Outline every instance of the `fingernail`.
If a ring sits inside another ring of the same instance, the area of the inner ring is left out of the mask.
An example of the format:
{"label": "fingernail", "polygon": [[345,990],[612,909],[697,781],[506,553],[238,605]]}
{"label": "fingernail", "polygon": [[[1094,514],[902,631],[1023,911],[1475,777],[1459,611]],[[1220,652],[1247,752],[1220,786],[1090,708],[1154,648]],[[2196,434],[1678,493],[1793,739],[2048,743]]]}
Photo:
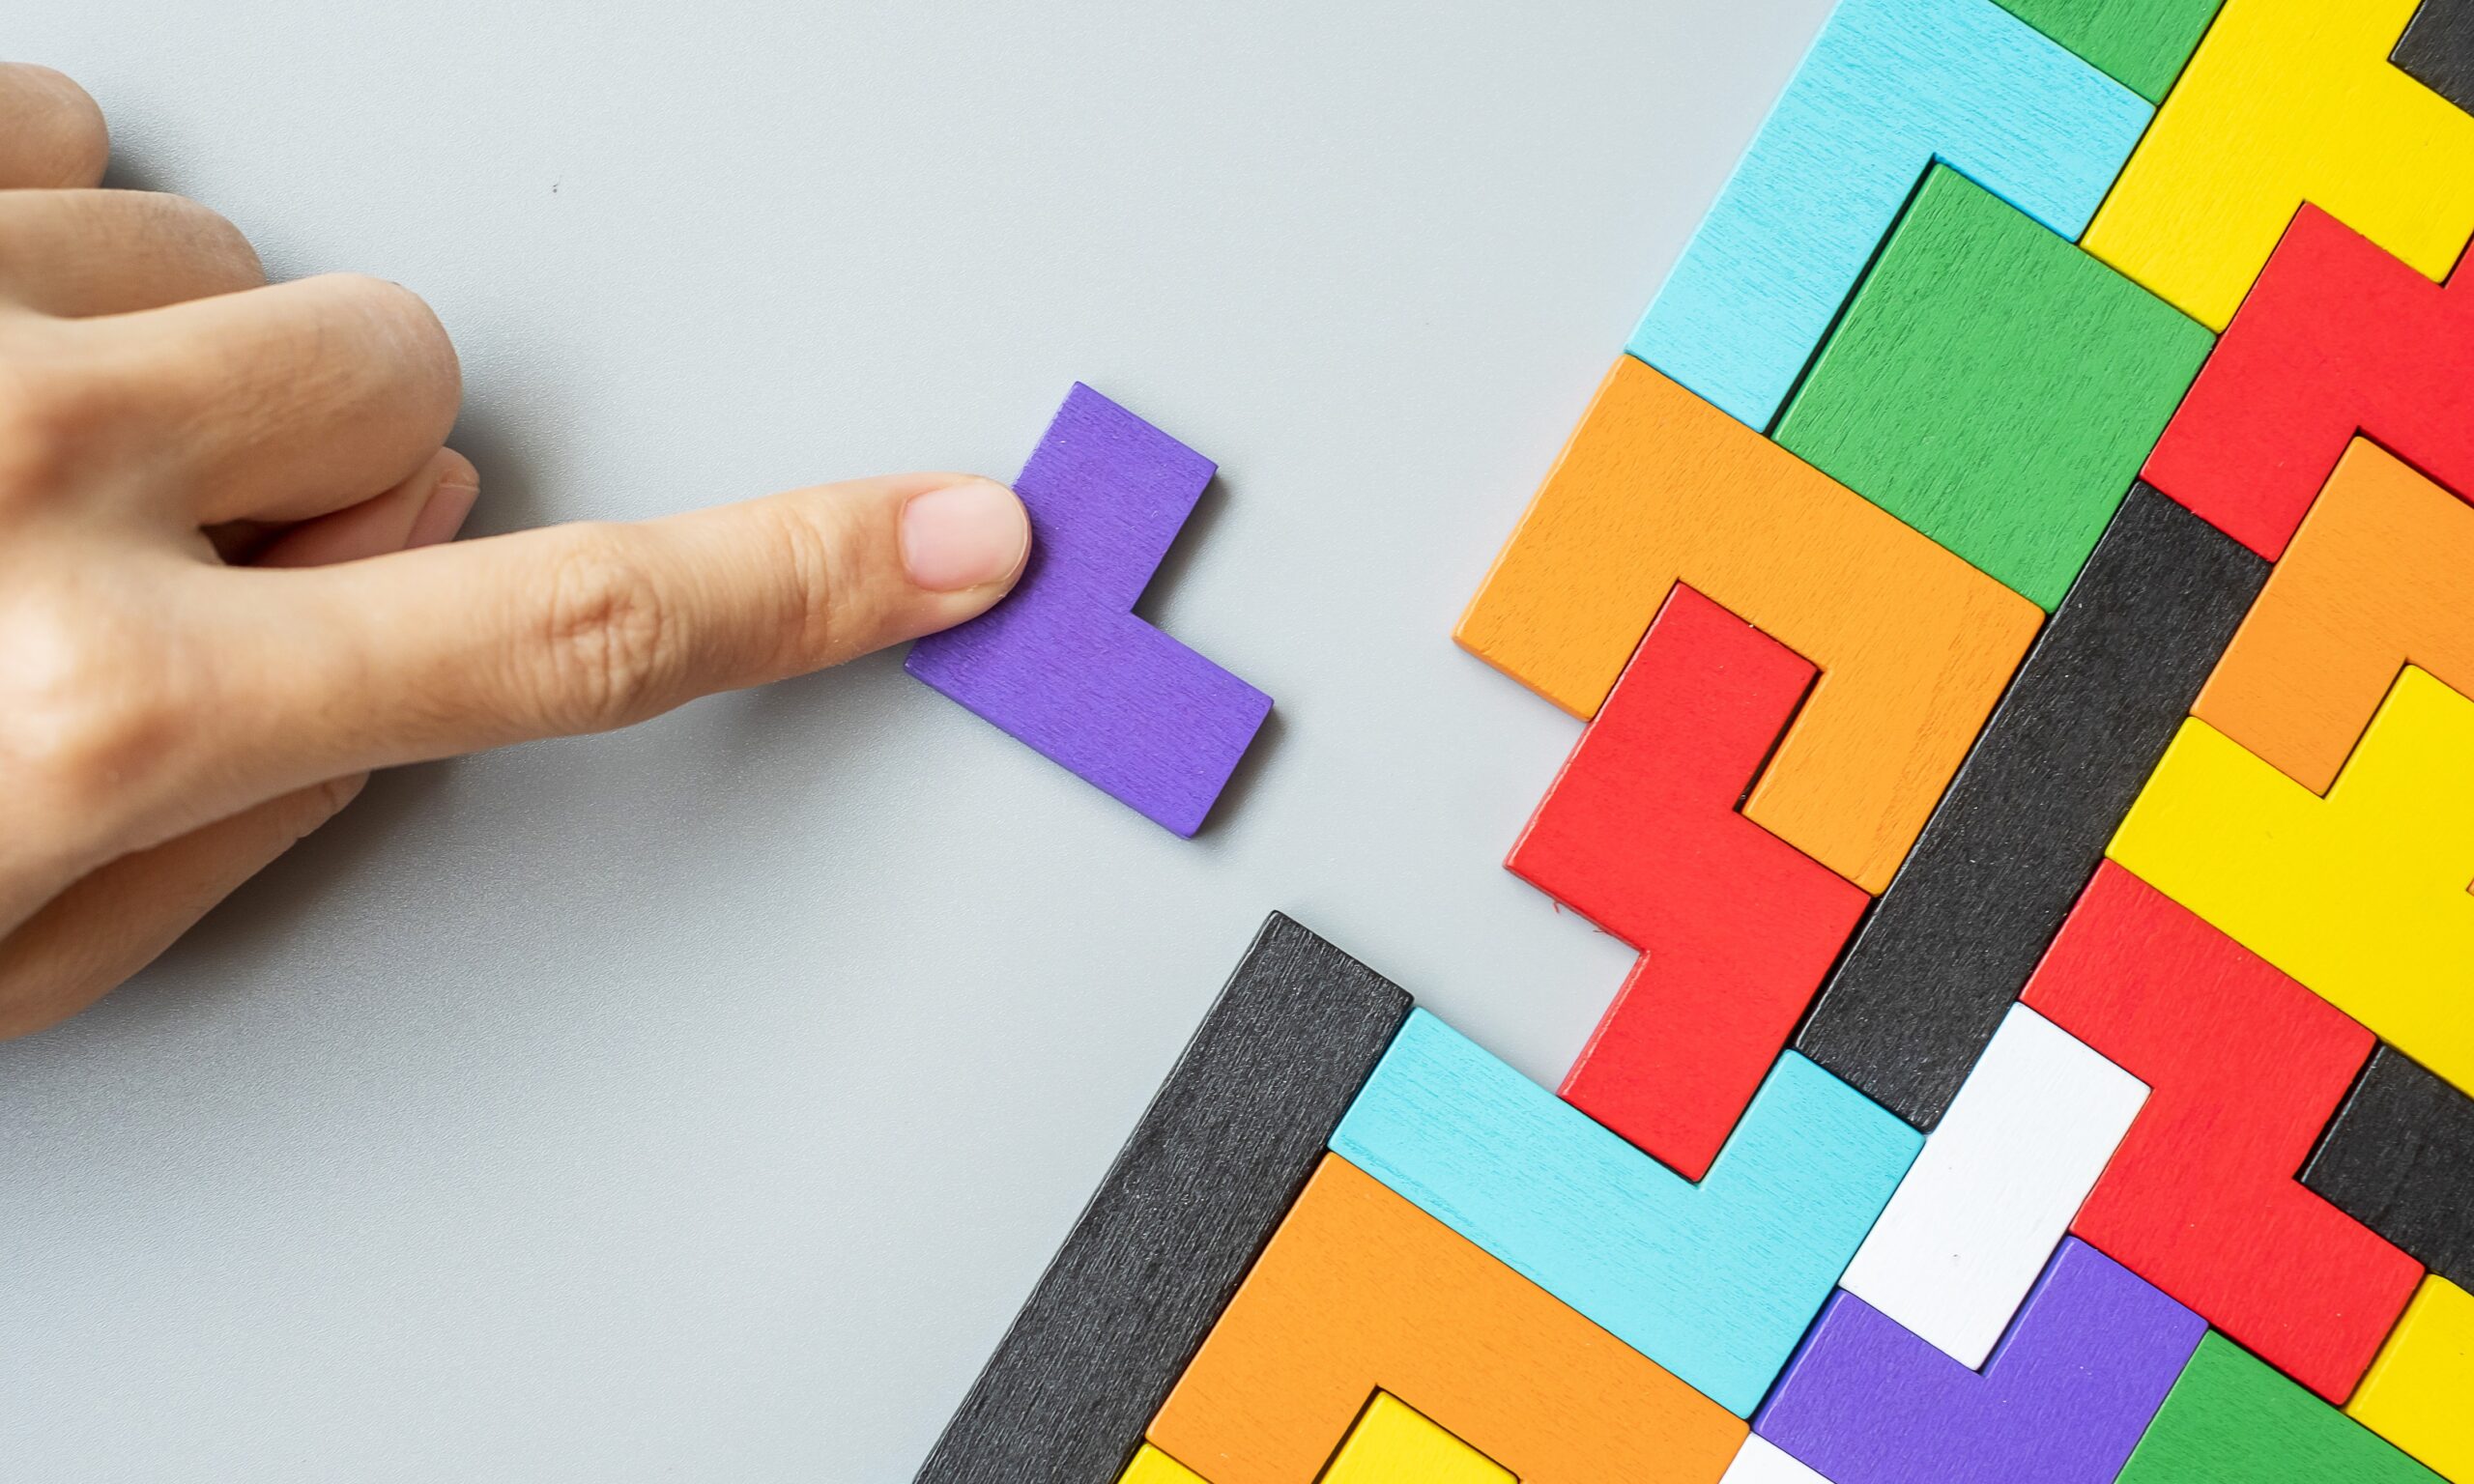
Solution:
{"label": "fingernail", "polygon": [[1028,519],[1018,498],[1007,488],[985,479],[974,479],[912,497],[902,513],[900,537],[903,561],[912,583],[930,591],[950,592],[1000,582],[1012,576],[1026,557],[1029,540]]}
{"label": "fingernail", "polygon": [[436,487],[413,524],[406,541],[407,550],[442,543],[454,538],[475,506],[478,495],[477,481],[469,482],[451,477]]}

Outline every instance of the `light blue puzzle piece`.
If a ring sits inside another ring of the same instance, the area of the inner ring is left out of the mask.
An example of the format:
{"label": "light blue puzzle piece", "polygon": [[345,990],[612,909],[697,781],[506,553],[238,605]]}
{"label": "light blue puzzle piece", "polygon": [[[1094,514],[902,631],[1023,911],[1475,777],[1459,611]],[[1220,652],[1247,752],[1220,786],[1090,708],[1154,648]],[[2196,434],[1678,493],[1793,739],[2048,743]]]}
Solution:
{"label": "light blue puzzle piece", "polygon": [[1415,1011],[1336,1131],[1329,1148],[1740,1417],[1756,1409],[1920,1148],[1921,1134],[1798,1053],[1784,1054],[1754,1098],[1705,1180],[1696,1186],[1489,1054],[1429,1013]]}
{"label": "light blue puzzle piece", "polygon": [[1990,0],[1841,0],[1630,339],[1628,352],[1754,429],[1766,431],[1926,168],[1937,157],[2066,239],[2078,240],[2154,112],[2148,103]]}

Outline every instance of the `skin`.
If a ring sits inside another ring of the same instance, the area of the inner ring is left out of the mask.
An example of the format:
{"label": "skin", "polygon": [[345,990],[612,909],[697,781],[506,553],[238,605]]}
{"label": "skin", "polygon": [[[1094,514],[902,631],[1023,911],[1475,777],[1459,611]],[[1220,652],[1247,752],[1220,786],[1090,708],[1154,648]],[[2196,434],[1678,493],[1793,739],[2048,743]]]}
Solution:
{"label": "skin", "polygon": [[638,722],[703,695],[808,672],[975,616],[1010,589],[1028,556],[1029,525],[1011,492],[976,476],[927,472],[822,486],[641,524],[579,524],[453,543],[480,487],[474,466],[445,445],[461,392],[453,346],[421,300],[390,282],[338,274],[269,286],[247,241],[209,209],[161,193],[98,189],[109,152],[103,115],[74,83],[48,69],[0,64],[0,1036],[25,1035],[74,1013],[150,961],[227,894],[353,800],[371,769]]}

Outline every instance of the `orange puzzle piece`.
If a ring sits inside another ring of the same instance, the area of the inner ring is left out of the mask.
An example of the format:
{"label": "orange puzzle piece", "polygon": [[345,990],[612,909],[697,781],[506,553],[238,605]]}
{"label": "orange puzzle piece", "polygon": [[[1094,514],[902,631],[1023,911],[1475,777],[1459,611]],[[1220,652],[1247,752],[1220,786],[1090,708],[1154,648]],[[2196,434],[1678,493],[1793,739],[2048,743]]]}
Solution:
{"label": "orange puzzle piece", "polygon": [[2402,668],[2415,664],[2461,694],[2474,694],[2474,509],[2375,444],[2358,439],[2343,457],[2193,707],[2195,715],[2315,793],[2326,794]]}
{"label": "orange puzzle piece", "polygon": [[1819,681],[1743,807],[1745,815],[1871,894],[1883,890],[1931,813],[2042,621],[2042,610],[1640,361],[1621,357],[1460,621],[1455,637],[1465,647],[1581,718],[1597,713],[1671,588],[1683,582],[1819,667]]}
{"label": "orange puzzle piece", "polygon": [[1328,1155],[1148,1430],[1149,1441],[1216,1484],[1313,1484],[1377,1389],[1399,1399],[1528,1484],[1596,1484],[1614,1478],[1652,1484],[1699,1484],[1719,1479],[1746,1433],[1746,1424],[1339,1156]]}

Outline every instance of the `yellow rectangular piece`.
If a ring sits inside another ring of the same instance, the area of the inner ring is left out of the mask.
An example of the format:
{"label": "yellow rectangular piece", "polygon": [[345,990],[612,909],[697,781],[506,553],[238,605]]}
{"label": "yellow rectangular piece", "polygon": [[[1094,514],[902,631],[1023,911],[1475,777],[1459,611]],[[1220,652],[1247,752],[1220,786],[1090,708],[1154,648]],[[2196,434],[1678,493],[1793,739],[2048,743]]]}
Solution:
{"label": "yellow rectangular piece", "polygon": [[2387,61],[2419,0],[2228,0],[2082,241],[2086,249],[2213,329],[2223,330],[2303,200],[2312,201],[2433,279],[2445,277],[2474,231],[2474,119]]}
{"label": "yellow rectangular piece", "polygon": [[2428,1276],[2345,1409],[2348,1414],[2456,1484],[2474,1484],[2474,1296],[2434,1273]]}
{"label": "yellow rectangular piece", "polygon": [[2474,704],[2416,667],[2402,671],[2328,796],[2319,798],[2201,720],[2187,721],[2109,846],[2108,855],[2460,1089],[2474,1090]]}
{"label": "yellow rectangular piece", "polygon": [[1147,1441],[1139,1449],[1132,1462],[1120,1476],[1117,1484],[1210,1484],[1204,1478]]}
{"label": "yellow rectangular piece", "polygon": [[1353,1429],[1319,1484],[1518,1484],[1513,1475],[1389,1393],[1378,1393]]}
{"label": "yellow rectangular piece", "polygon": [[1684,583],[1815,664],[1821,675],[1743,807],[1747,816],[1872,894],[1884,889],[1943,791],[2042,621],[2042,610],[1645,364],[1620,357],[1462,618],[1454,636],[1462,645],[1577,716],[1594,716],[1673,586]]}

